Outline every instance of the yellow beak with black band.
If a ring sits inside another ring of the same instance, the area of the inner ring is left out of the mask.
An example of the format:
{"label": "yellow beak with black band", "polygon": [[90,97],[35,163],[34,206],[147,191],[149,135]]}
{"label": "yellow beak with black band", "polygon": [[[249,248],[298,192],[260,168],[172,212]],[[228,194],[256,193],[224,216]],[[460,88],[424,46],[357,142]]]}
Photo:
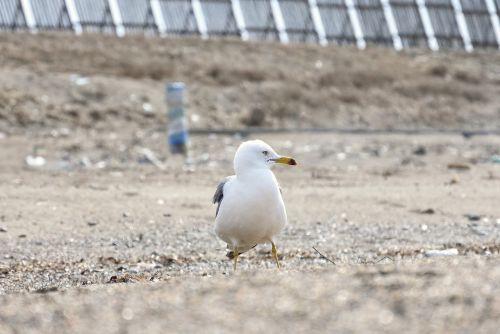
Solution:
{"label": "yellow beak with black band", "polygon": [[297,165],[295,159],[288,157],[283,156],[275,159],[271,159],[276,163],[278,163],[290,165]]}

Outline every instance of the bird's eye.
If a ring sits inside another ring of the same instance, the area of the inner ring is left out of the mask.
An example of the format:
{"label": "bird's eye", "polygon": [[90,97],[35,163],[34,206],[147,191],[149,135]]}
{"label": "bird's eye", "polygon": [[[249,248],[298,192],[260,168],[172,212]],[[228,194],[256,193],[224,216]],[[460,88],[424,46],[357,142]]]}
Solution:
{"label": "bird's eye", "polygon": [[262,153],[264,156],[268,156],[269,152],[266,150],[264,151],[262,151]]}

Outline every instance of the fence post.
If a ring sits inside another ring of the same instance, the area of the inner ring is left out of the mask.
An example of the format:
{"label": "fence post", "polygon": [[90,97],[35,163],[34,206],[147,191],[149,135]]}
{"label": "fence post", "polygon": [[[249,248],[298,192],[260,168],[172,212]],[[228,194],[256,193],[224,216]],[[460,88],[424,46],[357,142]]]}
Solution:
{"label": "fence post", "polygon": [[451,0],[452,6],[453,6],[457,23],[464,45],[466,51],[469,52],[473,51],[473,47],[465,18],[465,17],[462,10],[461,4],[459,0]]}
{"label": "fence post", "polygon": [[349,17],[353,30],[354,35],[356,39],[356,43],[358,48],[363,50],[366,46],[366,42],[365,42],[363,33],[359,19],[356,8],[354,4],[353,0],[345,0],[345,4],[347,8]]}
{"label": "fence post", "polygon": [[208,37],[208,31],[203,11],[201,5],[200,0],[191,0],[191,4],[193,12],[196,22],[198,30],[198,31],[203,39],[209,38]]}
{"label": "fence post", "polygon": [[82,34],[82,29],[80,21],[79,16],[74,0],[65,0],[65,4],[69,19],[71,23],[73,29],[76,35],[78,35]]}
{"label": "fence post", "polygon": [[243,41],[247,41],[249,39],[249,35],[245,25],[243,13],[240,4],[239,0],[231,0],[231,4],[234,18],[236,22],[240,36],[240,37]]}
{"label": "fence post", "polygon": [[317,4],[317,0],[308,0],[309,7],[310,13],[314,26],[318,39],[320,45],[324,46],[328,44],[325,31],[319,10]]}
{"label": "fence post", "polygon": [[380,0],[382,6],[384,11],[385,20],[386,20],[391,36],[392,36],[394,48],[399,51],[403,48],[402,42],[398,31],[396,22],[389,0]]}
{"label": "fence post", "polygon": [[489,12],[492,25],[493,29],[499,49],[500,49],[500,21],[497,10],[495,5],[494,0],[485,0],[488,11]]}
{"label": "fence post", "polygon": [[272,13],[274,20],[275,26],[278,32],[280,42],[286,44],[289,42],[288,34],[287,34],[285,22],[282,13],[281,8],[279,4],[278,0],[270,0],[270,4]]}
{"label": "fence post", "polygon": [[163,14],[160,4],[159,0],[150,0],[150,6],[156,26],[157,26],[158,32],[161,37],[165,37],[167,30],[166,25]]}
{"label": "fence post", "polygon": [[417,5],[420,16],[428,42],[428,45],[431,50],[435,51],[439,50],[439,46],[436,39],[434,34],[434,30],[432,24],[427,8],[425,4],[425,0],[416,0]]}
{"label": "fence post", "polygon": [[37,33],[37,26],[34,14],[33,13],[33,9],[31,5],[31,1],[29,0],[20,0],[20,2],[23,13],[25,20],[26,25],[29,29],[31,33]]}
{"label": "fence post", "polygon": [[112,19],[116,34],[118,37],[122,37],[125,35],[125,31],[119,6],[118,5],[117,0],[108,0],[108,3]]}

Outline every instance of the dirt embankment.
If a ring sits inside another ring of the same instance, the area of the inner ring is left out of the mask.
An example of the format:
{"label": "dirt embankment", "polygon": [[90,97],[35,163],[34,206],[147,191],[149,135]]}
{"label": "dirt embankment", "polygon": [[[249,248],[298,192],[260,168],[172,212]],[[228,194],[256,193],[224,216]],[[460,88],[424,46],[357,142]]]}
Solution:
{"label": "dirt embankment", "polygon": [[460,52],[433,53],[422,50],[398,52],[389,49],[373,48],[363,51],[347,47],[321,47],[309,45],[289,45],[244,43],[231,40],[168,39],[137,37],[116,38],[111,36],[89,35],[78,37],[66,34],[1,34],[0,39],[0,130],[7,133],[21,129],[51,129],[65,127],[90,128],[157,128],[164,123],[164,82],[179,80],[187,82],[189,90],[189,111],[192,128],[209,128],[257,126],[276,127],[357,127],[382,129],[399,128],[444,128],[491,129],[500,127],[500,54],[496,52],[467,54]]}

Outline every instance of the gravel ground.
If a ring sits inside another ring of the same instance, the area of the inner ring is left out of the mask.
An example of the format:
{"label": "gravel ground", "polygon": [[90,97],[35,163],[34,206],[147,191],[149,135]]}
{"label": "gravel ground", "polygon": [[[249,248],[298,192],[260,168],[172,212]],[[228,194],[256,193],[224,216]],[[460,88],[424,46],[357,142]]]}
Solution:
{"label": "gravel ground", "polygon": [[[465,137],[452,135],[431,136],[308,134],[260,135],[280,152],[296,157],[300,166],[276,168],[291,221],[278,240],[283,267],[279,272],[274,266],[268,247],[262,245],[242,256],[238,273],[233,273],[222,244],[213,233],[214,206],[209,202],[218,181],[231,172],[231,159],[241,137],[194,136],[191,149],[192,165],[187,169],[181,160],[161,152],[160,133],[143,139],[139,146],[151,147],[166,165],[162,171],[140,157],[120,160],[86,133],[76,132],[67,137],[36,137],[36,141],[48,163],[37,169],[25,167],[24,157],[31,152],[34,138],[23,136],[7,136],[1,140],[6,163],[1,164],[0,231],[0,332],[122,332],[199,331],[202,327],[209,332],[313,331],[364,332],[496,332],[500,314],[499,284],[500,216],[498,205],[500,166],[490,160],[498,150],[500,137],[490,136]],[[59,161],[69,141],[85,143],[86,147],[73,157],[92,156],[108,157],[102,164],[86,165]],[[458,249],[457,257],[425,257],[426,250]],[[116,145],[129,140],[118,135],[114,140]]]}

